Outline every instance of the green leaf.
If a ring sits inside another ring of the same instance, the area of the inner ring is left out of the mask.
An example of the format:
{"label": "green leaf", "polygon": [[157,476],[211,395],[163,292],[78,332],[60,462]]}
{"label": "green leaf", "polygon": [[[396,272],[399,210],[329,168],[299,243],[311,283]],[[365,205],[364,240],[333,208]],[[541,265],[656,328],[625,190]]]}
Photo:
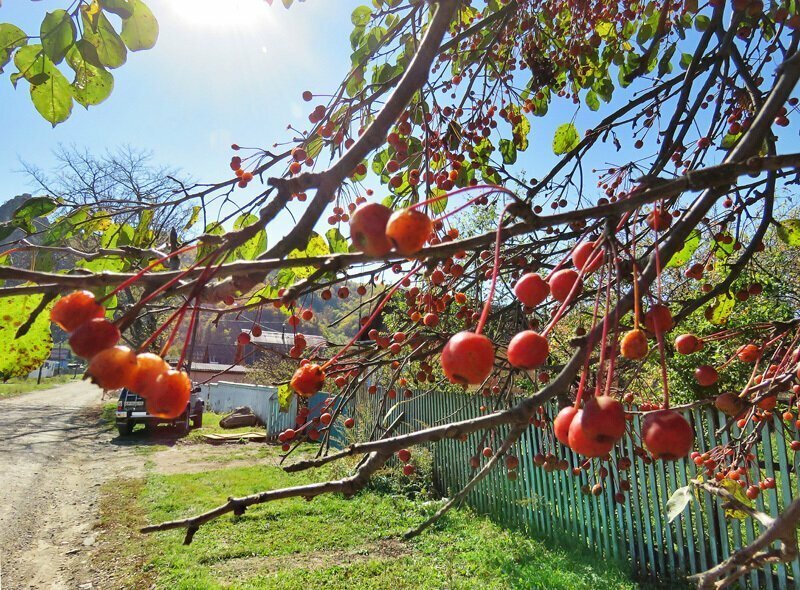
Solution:
{"label": "green leaf", "polygon": [[139,247],[146,247],[152,244],[153,236],[153,231],[151,231],[151,225],[154,215],[153,209],[145,209],[140,211],[139,216],[138,223],[134,231],[132,239],[132,245]]}
{"label": "green leaf", "polygon": [[351,21],[354,26],[359,27],[366,27],[369,23],[371,18],[372,12],[371,8],[368,6],[359,6],[352,11],[351,17]]}
{"label": "green leaf", "polygon": [[777,235],[780,240],[792,247],[796,247],[800,246],[800,219],[789,219],[787,220],[781,221],[777,228]]}
{"label": "green leaf", "polygon": [[[299,259],[313,257],[324,256],[330,254],[330,250],[327,241],[316,232],[312,232],[304,250],[295,249],[288,254],[288,258],[293,259]],[[302,267],[295,267],[292,269],[296,278],[304,279],[311,275],[316,269],[312,266],[306,266]]]}
{"label": "green leaf", "polygon": [[654,28],[648,23],[644,23],[639,30],[637,35],[636,40],[639,45],[644,46],[653,36],[654,32]]}
{"label": "green leaf", "polygon": [[88,208],[80,208],[71,211],[67,214],[56,219],[43,236],[43,245],[50,245],[59,244],[79,233],[80,229],[89,217]]}
{"label": "green leaf", "polygon": [[16,332],[42,301],[42,294],[7,297],[0,299],[0,355],[0,379],[5,380],[12,377],[23,377],[39,367],[49,357],[53,344],[50,331],[49,309],[53,306],[53,301],[35,318],[26,334],[16,339]]}
{"label": "green leaf", "polygon": [[127,61],[127,50],[125,44],[104,14],[99,14],[96,26],[93,26],[92,17],[87,14],[86,10],[81,9],[81,15],[84,29],[83,38],[95,47],[101,64],[109,68],[118,68]]}
{"label": "green leaf", "polygon": [[586,95],[585,100],[587,106],[593,111],[597,111],[600,107],[600,103],[597,95],[594,90],[589,90]]}
{"label": "green leaf", "polygon": [[673,67],[671,61],[676,49],[676,45],[672,45],[667,48],[662,57],[658,63],[658,76],[665,76],[673,71]]}
{"label": "green leaf", "polygon": [[430,193],[430,198],[441,197],[435,201],[430,204],[431,211],[437,215],[443,214],[448,204],[447,191],[432,186]]}
{"label": "green leaf", "polygon": [[40,38],[45,54],[56,64],[61,63],[70,47],[74,44],[76,37],[76,28],[69,13],[62,9],[60,9],[51,13],[47,13],[41,24],[40,31]]}
{"label": "green leaf", "polygon": [[57,208],[60,203],[55,199],[48,196],[41,196],[27,199],[21,206],[17,208],[13,215],[13,220],[18,221],[22,220],[29,222],[35,218],[45,216]]}
{"label": "green leaf", "polygon": [[595,25],[595,29],[599,36],[604,39],[608,40],[616,38],[616,30],[615,26],[612,22],[604,21],[600,21]]}
{"label": "green leaf", "polygon": [[567,153],[579,145],[580,139],[577,129],[572,123],[566,123],[559,126],[555,132],[552,145],[553,151],[556,155],[562,155]]}
{"label": "green leaf", "polygon": [[689,485],[677,489],[673,492],[668,500],[666,505],[667,511],[668,522],[672,522],[680,516],[693,498],[692,487],[693,486]]}
{"label": "green leaf", "polygon": [[690,260],[700,244],[701,233],[698,229],[693,229],[685,241],[681,250],[674,255],[666,266],[669,267],[680,267],[685,265]]}
{"label": "green leaf", "polygon": [[689,53],[682,53],[679,63],[680,67],[685,70],[689,68],[693,59],[693,55]]}
{"label": "green leaf", "polygon": [[279,409],[282,413],[288,411],[291,405],[292,398],[293,392],[289,385],[290,384],[282,384],[278,389],[277,395],[279,404]]}
{"label": "green leaf", "polygon": [[331,253],[346,253],[350,251],[350,246],[348,242],[341,233],[338,228],[331,228],[325,233]]}
{"label": "green leaf", "polygon": [[197,221],[199,217],[202,207],[198,205],[194,205],[192,209],[192,213],[189,219],[186,224],[183,228],[183,231],[188,231]]}
{"label": "green leaf", "polygon": [[[267,249],[267,235],[265,229],[259,229],[257,233],[243,244],[235,249],[229,259],[234,260],[252,260]],[[259,222],[259,218],[255,215],[251,214],[242,214],[234,221],[233,230],[237,231]]]}
{"label": "green leaf", "polygon": [[130,0],[100,0],[100,4],[103,10],[114,14],[124,19],[130,17],[133,13],[134,8]]}
{"label": "green leaf", "polygon": [[509,165],[514,164],[517,160],[517,151],[516,147],[512,141],[505,139],[501,139],[499,143],[499,147],[501,155],[502,155],[504,164]]}
{"label": "green leaf", "polygon": [[14,61],[22,77],[31,82],[30,91],[32,102],[39,113],[54,126],[68,118],[72,109],[72,90],[68,81],[49,58],[44,53],[41,45],[30,45],[22,48],[15,54]]}
{"label": "green leaf", "polygon": [[510,105],[506,108],[509,112],[512,123],[513,142],[518,151],[525,151],[529,144],[528,136],[531,130],[531,125],[525,114],[515,105]]}
{"label": "green leaf", "polygon": [[159,26],[157,21],[152,12],[142,0],[131,0],[131,4],[133,8],[133,14],[127,18],[123,18],[120,37],[128,48],[132,51],[137,51],[150,49],[155,45],[158,38],[159,30]]}
{"label": "green leaf", "polygon": [[729,258],[733,251],[735,241],[730,234],[726,232],[721,237],[729,238],[725,241],[719,241],[715,240],[713,244],[715,255],[719,260],[723,262]]}
{"label": "green leaf", "polygon": [[727,323],[736,303],[736,299],[727,294],[724,294],[717,297],[713,306],[711,307],[711,311],[707,318],[710,323],[717,325],[721,325]]}
{"label": "green leaf", "polygon": [[[204,259],[219,248],[217,244],[206,244],[201,241],[199,246],[196,251],[196,260],[199,261]],[[212,222],[205,227],[204,234],[219,236],[224,234],[225,231],[220,222]]]}
{"label": "green leaf", "polygon": [[113,75],[100,65],[96,65],[86,58],[87,53],[97,55],[94,47],[84,39],[82,39],[72,46],[67,54],[67,63],[75,72],[75,77],[72,83],[73,96],[78,103],[87,108],[101,103],[110,96],[114,85]]}
{"label": "green leaf", "polygon": [[697,31],[704,31],[710,26],[711,20],[708,16],[702,14],[698,14],[695,19],[694,26]]}
{"label": "green leaf", "polygon": [[308,140],[305,146],[307,157],[312,159],[316,158],[321,151],[323,147],[323,141],[321,137],[315,134],[310,140]]}
{"label": "green leaf", "polygon": [[3,73],[4,66],[8,64],[11,59],[12,53],[18,48],[27,45],[28,41],[28,37],[23,30],[16,26],[8,23],[0,23],[0,73]]}
{"label": "green leaf", "polygon": [[731,149],[738,141],[741,137],[742,133],[733,134],[726,133],[721,142],[720,146],[724,149]]}
{"label": "green leaf", "polygon": [[271,284],[266,284],[264,287],[254,293],[248,300],[247,305],[256,305],[262,303],[267,300],[273,300],[278,298],[278,288]]}

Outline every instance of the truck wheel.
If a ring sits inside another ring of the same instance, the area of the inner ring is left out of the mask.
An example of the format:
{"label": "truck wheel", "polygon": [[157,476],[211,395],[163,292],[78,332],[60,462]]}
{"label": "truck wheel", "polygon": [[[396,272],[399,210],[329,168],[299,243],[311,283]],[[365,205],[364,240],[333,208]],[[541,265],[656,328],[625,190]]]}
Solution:
{"label": "truck wheel", "polygon": [[188,407],[184,414],[180,416],[176,424],[180,433],[184,434],[188,434],[190,430],[190,416]]}
{"label": "truck wheel", "polygon": [[135,425],[134,423],[130,422],[124,422],[122,423],[117,423],[117,428],[120,436],[127,436],[131,434]]}

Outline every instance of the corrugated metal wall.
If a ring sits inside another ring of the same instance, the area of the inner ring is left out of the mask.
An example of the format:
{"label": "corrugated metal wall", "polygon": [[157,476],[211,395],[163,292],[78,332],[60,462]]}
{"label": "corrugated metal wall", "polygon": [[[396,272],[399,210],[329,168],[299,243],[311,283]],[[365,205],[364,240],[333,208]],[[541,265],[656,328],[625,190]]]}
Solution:
{"label": "corrugated metal wall", "polygon": [[294,426],[297,407],[296,397],[292,395],[292,403],[287,412],[280,411],[277,395],[278,389],[274,387],[228,382],[223,381],[204,385],[202,393],[206,409],[218,413],[226,413],[243,406],[250,407],[255,415],[265,424],[268,436],[274,437],[287,428]]}

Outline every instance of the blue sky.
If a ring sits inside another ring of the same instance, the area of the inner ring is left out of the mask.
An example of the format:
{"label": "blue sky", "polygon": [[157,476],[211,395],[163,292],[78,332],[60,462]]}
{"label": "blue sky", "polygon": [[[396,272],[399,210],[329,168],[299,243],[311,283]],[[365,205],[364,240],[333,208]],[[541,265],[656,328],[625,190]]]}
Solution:
{"label": "blue sky", "polygon": [[[154,49],[130,54],[127,64],[115,71],[115,89],[104,103],[87,111],[76,104],[69,120],[53,129],[33,108],[24,82],[15,92],[7,77],[14,69],[10,64],[0,81],[0,202],[30,189],[29,180],[19,172],[21,158],[46,168],[53,162],[51,151],[59,142],[88,148],[98,153],[125,143],[154,151],[154,162],[177,167],[200,181],[216,181],[229,176],[230,143],[266,147],[291,137],[285,125],[306,126],[309,104],[302,101],[301,94],[306,89],[324,92],[335,88],[349,66],[350,13],[363,0],[310,0],[285,10],[278,1],[271,7],[262,0],[146,0],[160,22],[160,39]],[[0,22],[12,22],[28,32],[37,31],[45,12],[68,6],[68,0],[9,0],[0,7]]]}

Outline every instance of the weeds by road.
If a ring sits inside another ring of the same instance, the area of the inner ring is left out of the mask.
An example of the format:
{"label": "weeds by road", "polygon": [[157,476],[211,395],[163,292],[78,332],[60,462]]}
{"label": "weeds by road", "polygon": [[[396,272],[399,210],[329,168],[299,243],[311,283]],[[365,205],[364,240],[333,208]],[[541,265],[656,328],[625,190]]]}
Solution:
{"label": "weeds by road", "polygon": [[42,379],[38,384],[36,378],[12,378],[7,381],[0,383],[0,400],[12,397],[33,391],[44,390],[75,381],[80,379],[81,375],[74,377],[71,375],[61,375]]}

